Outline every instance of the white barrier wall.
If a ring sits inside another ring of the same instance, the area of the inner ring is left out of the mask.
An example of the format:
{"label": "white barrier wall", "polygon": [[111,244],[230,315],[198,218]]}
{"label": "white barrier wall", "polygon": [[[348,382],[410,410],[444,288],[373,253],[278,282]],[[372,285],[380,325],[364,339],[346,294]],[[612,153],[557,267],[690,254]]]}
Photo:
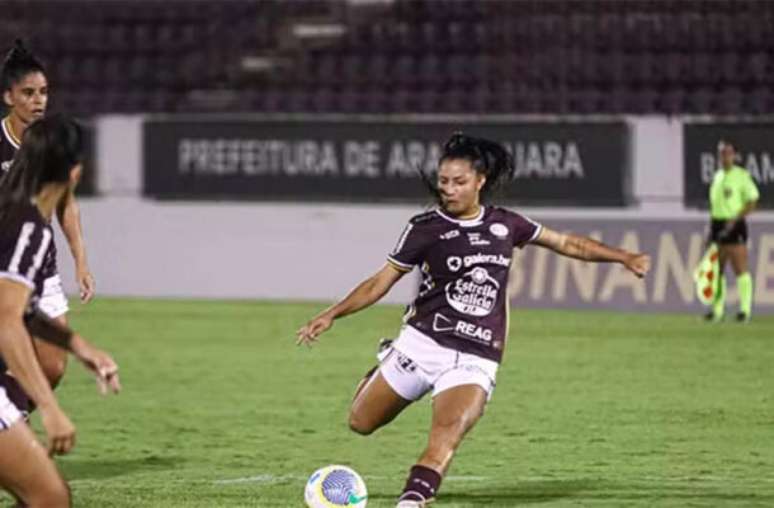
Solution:
{"label": "white barrier wall", "polygon": [[[329,300],[342,296],[359,281],[381,266],[409,217],[421,210],[414,206],[207,202],[158,202],[141,198],[141,117],[104,117],[97,121],[98,185],[102,197],[81,200],[81,205],[88,252],[100,295],[123,296]],[[527,209],[522,212],[539,216],[549,224],[567,219],[615,218],[620,219],[704,219],[704,213],[682,208],[682,144],[680,123],[667,118],[632,119],[634,141],[632,145],[635,196],[640,205],[629,209]],[[72,263],[63,235],[57,235],[60,267],[68,292],[75,293]],[[413,292],[412,280],[402,281],[387,301],[406,302]],[[772,227],[774,221],[772,214],[757,213],[753,221]]]}

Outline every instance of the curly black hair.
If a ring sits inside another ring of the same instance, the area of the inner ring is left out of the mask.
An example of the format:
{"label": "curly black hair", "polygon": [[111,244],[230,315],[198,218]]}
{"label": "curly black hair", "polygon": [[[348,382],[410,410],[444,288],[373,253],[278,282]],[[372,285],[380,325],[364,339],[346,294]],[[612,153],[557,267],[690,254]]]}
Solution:
{"label": "curly black hair", "polygon": [[[476,172],[485,176],[486,181],[480,192],[481,200],[484,201],[490,198],[513,178],[515,167],[512,155],[499,143],[486,139],[466,135],[460,132],[455,132],[444,144],[438,166],[447,160],[458,159],[469,161]],[[428,189],[440,203],[440,194],[436,182],[436,173],[429,174],[419,169],[420,176]]]}

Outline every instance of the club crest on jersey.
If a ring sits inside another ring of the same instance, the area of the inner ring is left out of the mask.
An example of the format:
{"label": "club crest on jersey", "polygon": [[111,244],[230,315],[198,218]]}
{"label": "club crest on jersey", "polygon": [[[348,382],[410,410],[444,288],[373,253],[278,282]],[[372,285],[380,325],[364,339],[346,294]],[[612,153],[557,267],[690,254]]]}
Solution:
{"label": "club crest on jersey", "polygon": [[461,235],[459,230],[452,230],[440,235],[440,239],[443,240],[449,240],[457,237]]}
{"label": "club crest on jersey", "polygon": [[505,239],[508,234],[508,229],[504,224],[500,223],[495,223],[490,225],[489,230],[493,235],[499,239]]}
{"label": "club crest on jersey", "polygon": [[467,234],[469,242],[471,246],[481,246],[490,245],[491,242],[481,237],[481,232],[469,232]]}
{"label": "club crest on jersey", "polygon": [[0,168],[4,173],[9,171],[10,168],[12,163],[12,160],[8,160],[10,161],[4,161],[1,163],[0,164]]}

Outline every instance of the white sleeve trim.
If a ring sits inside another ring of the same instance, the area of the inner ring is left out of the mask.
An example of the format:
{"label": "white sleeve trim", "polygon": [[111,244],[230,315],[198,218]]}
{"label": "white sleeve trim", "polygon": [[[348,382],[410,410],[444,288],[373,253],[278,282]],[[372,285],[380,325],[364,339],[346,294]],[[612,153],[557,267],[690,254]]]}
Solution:
{"label": "white sleeve trim", "polygon": [[391,255],[388,255],[387,258],[391,263],[399,267],[409,270],[413,269],[415,265],[407,264],[400,261],[396,259]]}
{"label": "white sleeve trim", "polygon": [[34,283],[27,278],[19,274],[5,271],[0,271],[0,278],[8,279],[22,284],[33,290],[35,289]]}
{"label": "white sleeve trim", "polygon": [[536,225],[536,228],[534,233],[530,239],[525,242],[526,243],[530,243],[537,239],[541,232],[543,228],[542,224],[540,224],[530,220],[530,222],[531,222]]}

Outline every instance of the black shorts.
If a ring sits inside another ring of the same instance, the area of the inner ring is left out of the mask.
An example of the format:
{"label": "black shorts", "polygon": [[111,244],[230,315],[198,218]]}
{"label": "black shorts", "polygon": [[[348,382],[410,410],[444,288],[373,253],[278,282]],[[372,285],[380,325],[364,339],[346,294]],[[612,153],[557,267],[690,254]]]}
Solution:
{"label": "black shorts", "polygon": [[748,239],[748,229],[746,221],[743,219],[737,222],[729,232],[724,235],[722,233],[728,221],[712,219],[710,227],[710,241],[725,245],[734,244],[746,244]]}

